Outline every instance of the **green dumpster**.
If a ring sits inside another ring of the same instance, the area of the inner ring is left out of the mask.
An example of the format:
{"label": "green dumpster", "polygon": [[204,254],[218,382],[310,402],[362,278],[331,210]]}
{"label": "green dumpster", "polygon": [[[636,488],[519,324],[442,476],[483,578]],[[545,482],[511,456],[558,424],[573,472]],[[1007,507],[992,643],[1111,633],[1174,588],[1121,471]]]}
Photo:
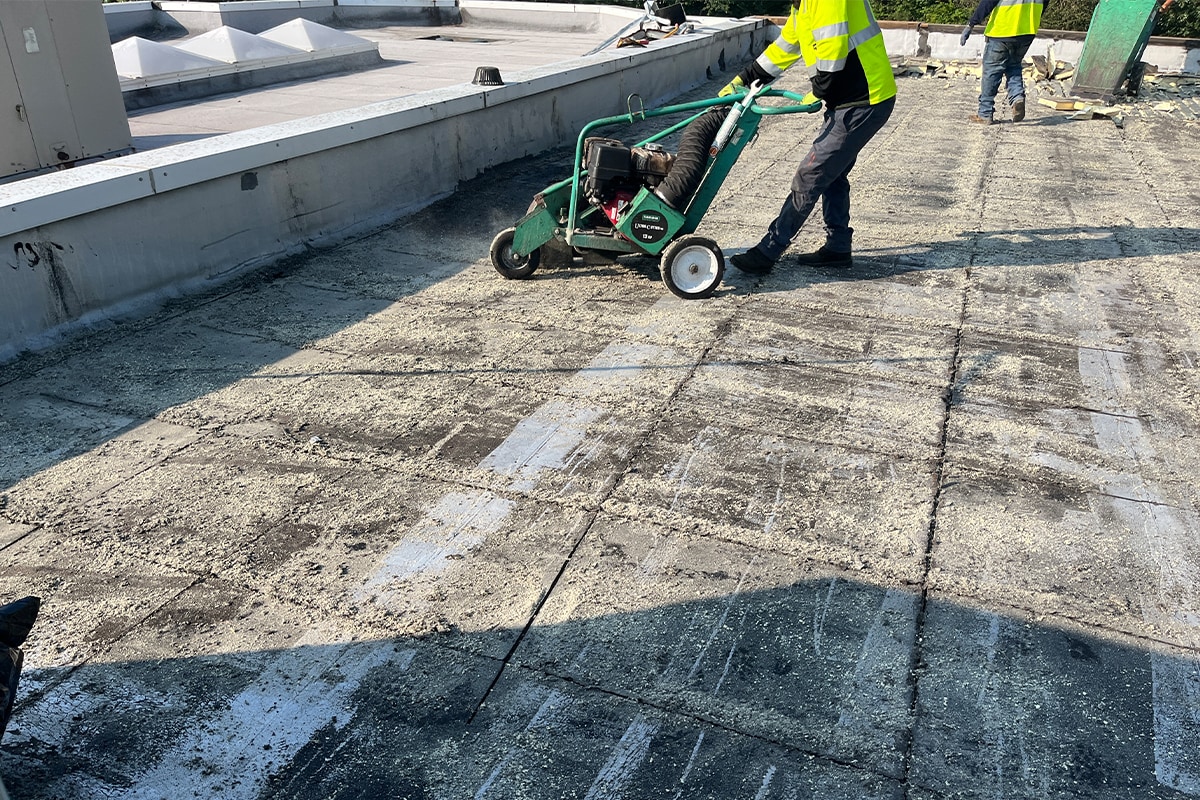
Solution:
{"label": "green dumpster", "polygon": [[1072,91],[1075,96],[1107,100],[1120,93],[1138,66],[1154,25],[1160,6],[1160,0],[1100,0],[1094,11],[1077,66]]}

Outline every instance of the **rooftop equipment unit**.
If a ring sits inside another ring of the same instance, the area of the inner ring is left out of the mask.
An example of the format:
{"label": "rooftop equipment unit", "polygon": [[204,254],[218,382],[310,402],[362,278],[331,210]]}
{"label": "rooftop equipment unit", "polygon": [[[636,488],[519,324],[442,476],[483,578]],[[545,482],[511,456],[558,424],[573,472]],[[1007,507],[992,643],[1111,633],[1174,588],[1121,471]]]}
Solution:
{"label": "rooftop equipment unit", "polygon": [[73,164],[81,160],[132,151],[132,140],[100,0],[0,0],[0,179],[17,174]]}

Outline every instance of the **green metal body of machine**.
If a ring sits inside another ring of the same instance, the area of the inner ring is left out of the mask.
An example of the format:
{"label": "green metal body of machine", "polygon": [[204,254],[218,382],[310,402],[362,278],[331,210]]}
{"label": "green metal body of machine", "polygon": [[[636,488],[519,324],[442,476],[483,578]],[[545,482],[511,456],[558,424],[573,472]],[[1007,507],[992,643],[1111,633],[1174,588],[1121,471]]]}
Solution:
{"label": "green metal body of machine", "polygon": [[1152,32],[1159,10],[1163,7],[1162,0],[1099,0],[1094,11],[1076,69],[1072,92],[1075,96],[1098,98],[1108,101],[1121,93],[1136,94],[1140,74],[1138,66]]}
{"label": "green metal body of machine", "polygon": [[[612,260],[627,254],[659,256],[662,280],[673,294],[684,299],[708,298],[717,290],[724,273],[724,255],[713,240],[694,234],[727,175],[756,132],[763,115],[813,112],[820,108],[820,103],[804,103],[805,98],[790,92],[753,85],[749,91],[725,97],[612,116],[589,122],[578,136],[572,176],[548,187],[535,197],[526,215],[513,226],[499,233],[492,244],[490,256],[494,267],[506,279],[522,279],[531,276],[539,265],[543,251],[553,243],[563,243],[579,256],[597,252]],[[662,116],[687,114],[691,115],[634,146],[652,146],[689,125],[711,109],[728,105],[728,114],[712,142],[701,181],[682,209],[674,207],[644,185],[617,213],[596,203],[583,191],[585,176],[585,141],[599,129]],[[780,105],[764,105],[759,102],[763,97],[778,97],[790,102]]]}

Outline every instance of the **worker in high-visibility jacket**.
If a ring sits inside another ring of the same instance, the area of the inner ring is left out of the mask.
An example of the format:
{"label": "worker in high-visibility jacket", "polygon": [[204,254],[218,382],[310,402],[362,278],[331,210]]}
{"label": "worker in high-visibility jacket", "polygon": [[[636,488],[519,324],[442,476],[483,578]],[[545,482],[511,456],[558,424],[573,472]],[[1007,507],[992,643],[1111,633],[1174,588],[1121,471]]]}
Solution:
{"label": "worker in high-visibility jacket", "polygon": [[977,113],[968,118],[972,122],[991,125],[994,121],[995,101],[1002,78],[1006,81],[1006,92],[1014,123],[1025,118],[1026,109],[1022,62],[1031,45],[1040,26],[1043,9],[1043,0],[980,0],[961,35],[960,46],[965,46],[974,28],[987,19],[982,65],[982,80]]}
{"label": "worker in high-visibility jacket", "polygon": [[868,0],[793,0],[791,12],[779,35],[760,56],[719,92],[722,97],[756,83],[769,83],[802,58],[809,74],[812,89],[806,100],[824,103],[824,119],[811,147],[795,173],[788,198],[758,245],[729,259],[734,266],[751,274],[764,274],[771,269],[791,243],[820,199],[826,236],[819,250],[796,257],[799,264],[834,267],[852,267],[852,229],[850,225],[850,185],[847,177],[863,148],[886,123],[895,105],[896,85],[881,31]]}

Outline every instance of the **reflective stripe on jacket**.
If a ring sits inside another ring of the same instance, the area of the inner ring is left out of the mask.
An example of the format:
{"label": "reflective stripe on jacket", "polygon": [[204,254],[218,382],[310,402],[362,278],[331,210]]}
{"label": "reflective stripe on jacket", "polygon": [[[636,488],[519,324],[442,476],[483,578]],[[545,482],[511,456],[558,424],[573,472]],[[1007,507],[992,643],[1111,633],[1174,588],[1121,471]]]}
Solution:
{"label": "reflective stripe on jacket", "polygon": [[984,36],[997,38],[1036,34],[1039,28],[1043,7],[1041,0],[1000,0],[990,15]]}
{"label": "reflective stripe on jacket", "polygon": [[775,78],[802,58],[811,75],[817,72],[836,73],[845,68],[851,51],[855,51],[867,80],[871,104],[877,104],[896,95],[896,86],[890,62],[885,49],[882,32],[869,5],[869,0],[801,0],[798,6],[794,5],[779,37],[762,53],[756,62],[762,71]]}

